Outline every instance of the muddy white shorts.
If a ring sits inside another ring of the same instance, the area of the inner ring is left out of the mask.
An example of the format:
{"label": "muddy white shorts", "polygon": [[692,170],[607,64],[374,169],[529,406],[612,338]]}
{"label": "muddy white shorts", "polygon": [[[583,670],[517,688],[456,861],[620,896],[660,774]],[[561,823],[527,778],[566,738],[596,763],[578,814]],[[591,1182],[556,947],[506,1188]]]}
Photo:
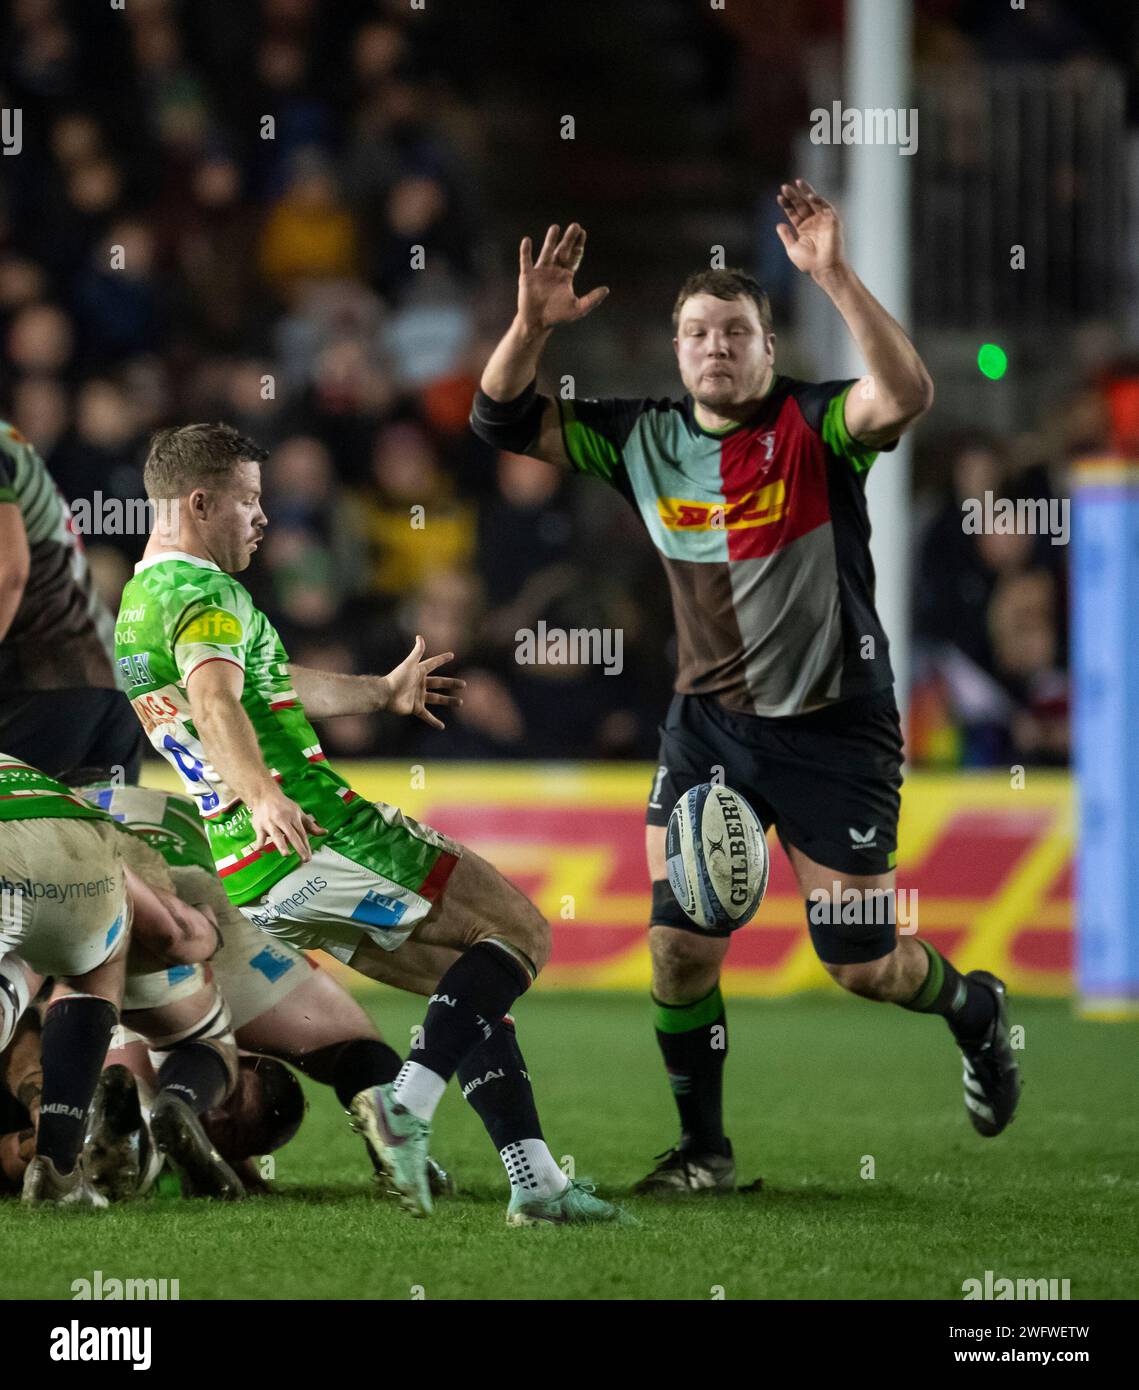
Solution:
{"label": "muddy white shorts", "polygon": [[16,951],[39,974],[69,978],[83,975],[105,962],[122,944],[130,925],[120,841],[121,833],[111,822],[74,818],[36,818],[3,822],[0,828],[0,956]]}

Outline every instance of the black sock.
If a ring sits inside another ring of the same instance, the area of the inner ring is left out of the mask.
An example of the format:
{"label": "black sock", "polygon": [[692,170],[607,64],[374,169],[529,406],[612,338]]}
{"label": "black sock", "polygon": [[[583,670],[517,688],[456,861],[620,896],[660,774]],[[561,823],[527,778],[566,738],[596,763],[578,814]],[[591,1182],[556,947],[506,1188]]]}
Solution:
{"label": "black sock", "polygon": [[220,1105],[230,1090],[231,1076],[223,1058],[215,1048],[204,1042],[187,1042],[174,1046],[157,1071],[159,1089],[176,1095],[199,1114]]}
{"label": "black sock", "polygon": [[457,1069],[456,1075],[464,1096],[481,1119],[495,1147],[500,1151],[508,1145],[522,1140],[543,1138],[530,1079],[517,1040],[513,1021],[505,1018],[487,1039],[468,1052]]}
{"label": "black sock", "polygon": [[362,1091],[395,1080],[401,1066],[401,1058],[389,1045],[377,1039],[357,1038],[326,1046],[292,1059],[313,1079],[332,1086],[342,1106],[348,1110],[354,1097]]}
{"label": "black sock", "polygon": [[87,1117],[119,1011],[108,1001],[96,996],[78,995],[61,998],[48,1008],[42,1030],[41,1045],[44,1080],[36,1152],[51,1159],[59,1173],[71,1172],[81,1149]]}
{"label": "black sock", "polygon": [[927,942],[918,940],[928,957],[929,967],[925,982],[914,997],[902,1006],[908,1010],[943,1015],[957,1040],[962,1043],[977,1041],[984,1035],[996,1014],[996,1002],[991,991],[983,985],[960,974],[952,964]]}
{"label": "black sock", "polygon": [[686,1005],[667,1005],[655,1000],[656,1034],[680,1117],[682,1149],[690,1153],[731,1155],[730,1143],[723,1134],[722,1109],[722,1079],[727,1050],[726,1016],[718,984],[705,998]]}
{"label": "black sock", "polygon": [[429,1069],[445,1080],[449,1080],[467,1054],[490,1037],[497,1022],[531,983],[529,973],[509,952],[489,942],[480,942],[463,953],[445,972],[430,1000],[419,1041],[407,1058]]}

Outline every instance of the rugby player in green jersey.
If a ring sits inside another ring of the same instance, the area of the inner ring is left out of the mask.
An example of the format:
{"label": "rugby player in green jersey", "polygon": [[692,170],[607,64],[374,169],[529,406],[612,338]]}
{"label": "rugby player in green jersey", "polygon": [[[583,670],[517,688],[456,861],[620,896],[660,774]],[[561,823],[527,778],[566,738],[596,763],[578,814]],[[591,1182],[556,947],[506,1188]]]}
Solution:
{"label": "rugby player in green jersey", "polygon": [[386,1072],[372,1075],[352,1098],[351,1112],[409,1213],[429,1214],[428,1143],[432,1113],[453,1074],[464,1084],[496,1077],[470,1093],[506,1164],[512,1190],[507,1219],[512,1225],[617,1219],[618,1210],[594,1197],[589,1183],[566,1179],[542,1139],[529,1082],[507,1013],[547,961],[550,927],[530,901],[482,858],[388,804],[368,802],[329,766],[308,719],[385,710],[411,715],[442,728],[432,709],[458,703],[463,682],[433,673],[451,654],[425,657],[421,638],[403,663],[385,676],[348,676],[291,665],[277,633],[234,576],[248,566],[268,522],[260,503],[263,450],[227,426],[198,424],[158,432],[151,445],[143,477],[159,520],[133,577],[124,590],[114,638],[119,678],[154,748],[174,767],[205,822],[215,865],[230,899],[261,929],[303,948],[320,948],[375,980],[434,990],[411,1053],[403,1063],[389,1047]]}
{"label": "rugby player in green jersey", "polygon": [[585,252],[584,229],[550,227],[535,261],[529,237],[521,242],[517,317],[487,363],[471,414],[472,428],[488,444],[559,464],[610,483],[636,508],[664,562],[677,627],[678,671],[648,805],[646,845],[652,888],[650,943],[657,1038],[680,1116],[680,1141],[638,1187],[645,1193],[725,1192],[735,1188],[735,1161],[723,1127],[721,1097],[728,1036],[719,980],[730,934],[699,929],[682,911],[666,880],[665,833],[672,806],[691,787],[719,778],[746,796],[767,827],[774,824],[797,876],[816,953],[836,983],[859,996],[945,1017],[964,1058],[964,1098],[969,1120],[984,1137],[1003,1131],[1017,1106],[1020,1078],[1010,1043],[1004,983],[985,970],[962,974],[927,942],[896,930],[894,896],[902,743],[886,636],[876,613],[864,482],[871,466],[932,403],[933,385],[911,341],[857,277],[844,256],[841,222],[833,207],[802,180],[781,186],[779,235],[790,261],[831,299],[869,368],[862,380],[804,383],[777,373],[770,305],[760,286],[742,271],[712,270],[691,275],[675,300],[673,348],[686,394],[680,399],[551,399],[536,392],[535,374],[551,329],[589,313],[609,291],[576,295],[572,280]]}

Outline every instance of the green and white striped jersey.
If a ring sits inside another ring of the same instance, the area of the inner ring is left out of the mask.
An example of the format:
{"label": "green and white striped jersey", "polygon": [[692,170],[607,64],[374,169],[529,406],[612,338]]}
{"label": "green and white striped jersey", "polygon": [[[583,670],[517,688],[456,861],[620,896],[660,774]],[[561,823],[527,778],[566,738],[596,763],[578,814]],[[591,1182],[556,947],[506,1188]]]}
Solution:
{"label": "green and white striped jersey", "polygon": [[0,752],[0,821],[46,818],[71,818],[111,820],[106,811],[75,794],[65,785],[20,761]]}

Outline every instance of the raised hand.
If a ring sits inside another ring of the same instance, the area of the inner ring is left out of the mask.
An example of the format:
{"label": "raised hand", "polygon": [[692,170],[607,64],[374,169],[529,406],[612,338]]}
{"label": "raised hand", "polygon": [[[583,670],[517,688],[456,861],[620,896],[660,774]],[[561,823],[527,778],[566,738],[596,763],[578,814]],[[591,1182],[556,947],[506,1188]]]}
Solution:
{"label": "raised hand", "polygon": [[777,225],[776,230],[792,263],[802,272],[816,275],[844,264],[845,260],[841,220],[835,208],[817,193],[805,180],[797,179],[794,184],[783,184],[777,200],[788,221]]}
{"label": "raised hand", "polygon": [[571,223],[559,238],[560,228],[556,225],[549,226],[536,262],[532,256],[532,242],[528,236],[520,243],[520,261],[518,317],[529,331],[542,331],[561,323],[571,322],[581,318],[602,302],[609,292],[607,287],[599,287],[580,297],[574,292],[573,279],[584,255],[586,232],[578,223]]}
{"label": "raised hand", "polygon": [[429,705],[457,706],[462,704],[462,697],[457,693],[465,688],[465,681],[458,678],[436,676],[432,674],[438,667],[454,659],[454,652],[447,652],[423,660],[425,642],[422,636],[417,636],[412,649],[407,658],[389,673],[385,680],[387,684],[387,700],[384,706],[391,713],[414,715],[435,728],[444,729],[444,724],[425,707]]}

